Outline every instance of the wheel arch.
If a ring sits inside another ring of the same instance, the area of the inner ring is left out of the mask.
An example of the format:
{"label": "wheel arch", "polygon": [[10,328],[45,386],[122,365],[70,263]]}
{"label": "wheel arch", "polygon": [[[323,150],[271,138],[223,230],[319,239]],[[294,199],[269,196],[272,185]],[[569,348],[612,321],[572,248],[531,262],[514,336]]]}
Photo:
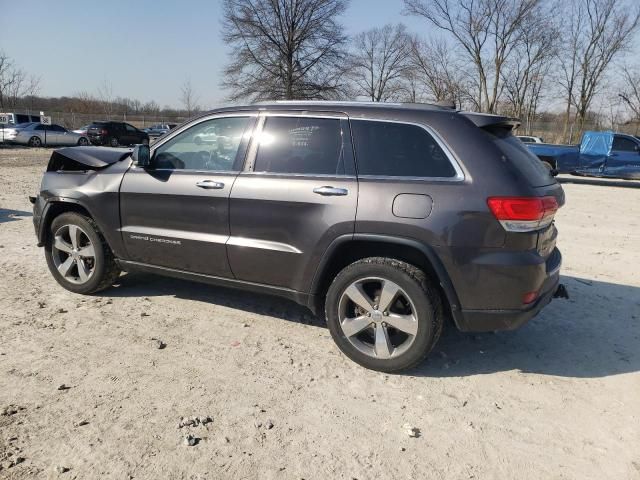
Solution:
{"label": "wheel arch", "polygon": [[65,198],[65,199],[56,198],[56,199],[49,200],[44,208],[38,231],[38,246],[45,246],[49,238],[51,224],[55,218],[64,213],[71,212],[75,212],[88,217],[95,221],[94,217],[89,210],[82,204],[78,200]]}
{"label": "wheel arch", "polygon": [[315,311],[324,311],[320,306],[331,282],[338,272],[348,265],[362,258],[377,256],[389,257],[409,263],[423,270],[434,282],[441,294],[445,309],[458,328],[460,328],[460,309],[457,294],[449,276],[435,251],[431,247],[415,240],[407,238],[375,234],[355,234],[339,237],[330,245],[319,263],[311,285],[311,294],[314,304],[309,306]]}
{"label": "wheel arch", "polygon": [[547,156],[538,156],[541,162],[545,162],[550,164],[553,168],[557,168],[557,160],[555,157]]}

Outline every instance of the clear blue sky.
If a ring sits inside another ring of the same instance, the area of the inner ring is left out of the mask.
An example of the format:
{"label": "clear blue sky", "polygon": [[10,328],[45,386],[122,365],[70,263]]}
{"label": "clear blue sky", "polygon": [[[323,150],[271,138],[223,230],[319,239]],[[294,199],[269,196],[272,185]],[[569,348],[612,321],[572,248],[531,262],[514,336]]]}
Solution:
{"label": "clear blue sky", "polygon": [[[113,86],[114,95],[139,99],[144,102],[154,100],[161,105],[179,106],[179,89],[186,78],[190,78],[205,108],[222,103],[225,93],[219,87],[222,71],[227,60],[228,50],[219,37],[223,2],[216,0],[109,0],[103,1],[81,0],[0,0],[0,47],[24,70],[42,77],[41,96],[71,95],[80,91],[96,92],[105,79]],[[351,0],[351,5],[341,20],[350,35],[386,23],[404,22],[412,32],[425,33],[426,23],[419,19],[402,16],[402,0]]]}

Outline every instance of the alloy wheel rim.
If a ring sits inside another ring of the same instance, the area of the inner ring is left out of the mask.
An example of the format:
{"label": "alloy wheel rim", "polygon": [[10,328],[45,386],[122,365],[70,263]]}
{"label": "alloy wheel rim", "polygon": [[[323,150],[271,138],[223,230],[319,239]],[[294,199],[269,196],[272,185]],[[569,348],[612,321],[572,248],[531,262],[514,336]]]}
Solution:
{"label": "alloy wheel rim", "polygon": [[96,264],[95,251],[93,244],[85,231],[77,225],[64,225],[55,232],[52,247],[52,253],[54,264],[60,275],[66,280],[75,284],[83,284],[90,280],[94,273]]}
{"label": "alloy wheel rim", "polygon": [[407,293],[398,285],[390,280],[378,277],[366,277],[352,282],[342,293],[338,307],[338,315],[341,329],[346,339],[360,352],[370,357],[378,359],[388,359],[398,357],[408,350],[415,341],[418,330],[418,320],[413,302]]}

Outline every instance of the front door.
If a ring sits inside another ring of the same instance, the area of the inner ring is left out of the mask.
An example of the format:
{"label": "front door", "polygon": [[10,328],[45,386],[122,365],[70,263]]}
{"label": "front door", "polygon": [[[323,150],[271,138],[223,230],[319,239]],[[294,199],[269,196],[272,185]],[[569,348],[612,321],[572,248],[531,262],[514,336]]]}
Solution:
{"label": "front door", "polygon": [[640,145],[636,140],[618,135],[615,134],[610,155],[607,162],[607,167],[621,167],[633,165],[636,166],[640,166]]}
{"label": "front door", "polygon": [[[237,175],[243,164],[250,131],[256,118],[248,114],[240,116],[214,117],[197,121],[156,146],[152,152],[151,168],[132,167],[125,175],[121,188],[121,229],[129,260],[178,270],[223,277],[231,277],[225,246],[229,236],[229,195]],[[219,134],[217,141],[206,144],[196,144],[193,137],[215,124]]]}
{"label": "front door", "polygon": [[329,245],[336,237],[346,234],[353,234],[358,193],[348,122],[338,115],[304,115],[278,113],[261,117],[257,135],[250,149],[247,168],[236,179],[230,199],[230,237],[226,246],[232,271],[237,279],[307,292],[319,261]]}

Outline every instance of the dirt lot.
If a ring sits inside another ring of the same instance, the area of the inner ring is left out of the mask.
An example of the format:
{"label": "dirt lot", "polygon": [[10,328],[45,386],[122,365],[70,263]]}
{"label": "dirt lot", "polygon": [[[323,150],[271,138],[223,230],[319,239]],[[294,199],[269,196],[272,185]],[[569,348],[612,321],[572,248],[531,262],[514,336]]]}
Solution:
{"label": "dirt lot", "polygon": [[[565,185],[568,202],[557,218],[564,259],[564,280],[572,299],[554,301],[542,314],[519,331],[467,336],[448,329],[429,360],[407,375],[387,375],[364,370],[340,355],[325,327],[302,308],[284,300],[145,275],[125,275],[118,286],[92,298],[71,294],[57,285],[47,271],[42,251],[36,247],[27,195],[36,191],[50,151],[0,149],[0,414],[0,478],[271,479],[388,478],[439,479],[640,479],[640,190],[590,185]],[[177,428],[182,417],[212,417],[210,424]],[[420,430],[419,438],[410,438],[402,428],[407,422]],[[183,445],[188,433],[199,439],[196,446]],[[153,338],[161,339],[167,347],[159,350]]]}

